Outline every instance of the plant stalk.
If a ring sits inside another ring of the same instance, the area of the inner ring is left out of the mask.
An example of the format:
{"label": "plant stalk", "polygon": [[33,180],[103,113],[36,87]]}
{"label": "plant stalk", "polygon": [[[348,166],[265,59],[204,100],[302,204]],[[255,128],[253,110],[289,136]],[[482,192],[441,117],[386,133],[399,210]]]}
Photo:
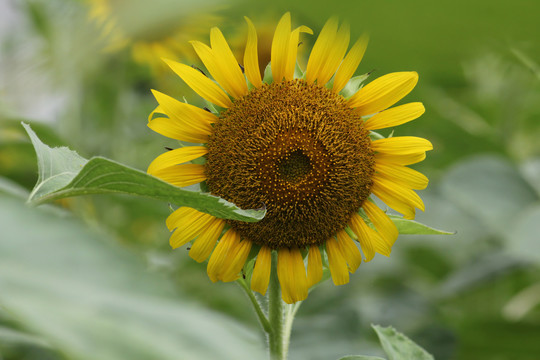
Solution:
{"label": "plant stalk", "polygon": [[270,360],[286,360],[287,356],[284,345],[285,343],[284,334],[284,304],[281,298],[280,286],[277,274],[277,252],[272,252],[272,260],[270,280],[268,290],[268,317],[272,331],[268,333],[268,342],[269,346]]}

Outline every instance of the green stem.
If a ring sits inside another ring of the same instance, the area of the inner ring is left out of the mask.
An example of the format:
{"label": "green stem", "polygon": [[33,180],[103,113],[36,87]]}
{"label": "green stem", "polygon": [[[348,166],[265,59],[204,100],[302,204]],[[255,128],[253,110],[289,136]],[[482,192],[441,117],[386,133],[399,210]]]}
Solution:
{"label": "green stem", "polygon": [[301,304],[301,302],[289,305],[285,305],[281,298],[281,292],[280,285],[277,274],[277,251],[272,252],[272,260],[270,278],[267,294],[268,304],[268,316],[265,315],[259,302],[243,278],[236,281],[244,291],[250,300],[254,308],[260,323],[268,338],[268,343],[270,356],[270,360],[287,360],[291,331],[295,315]]}
{"label": "green stem", "polygon": [[284,346],[285,341],[283,336],[285,335],[283,327],[284,313],[284,305],[281,296],[280,286],[277,274],[277,253],[273,251],[272,256],[271,273],[268,291],[268,314],[272,332],[268,332],[268,337],[270,357],[271,360],[286,360],[287,356]]}
{"label": "green stem", "polygon": [[290,338],[293,322],[296,314],[302,302],[300,301],[293,304],[287,305],[286,306],[285,320],[283,333],[284,351],[285,356],[287,356],[289,348]]}
{"label": "green stem", "polygon": [[266,333],[270,333],[272,330],[270,323],[268,319],[263,312],[259,302],[256,298],[254,294],[249,287],[244,279],[241,278],[236,281],[244,291],[248,297],[252,304],[257,316],[261,326]]}

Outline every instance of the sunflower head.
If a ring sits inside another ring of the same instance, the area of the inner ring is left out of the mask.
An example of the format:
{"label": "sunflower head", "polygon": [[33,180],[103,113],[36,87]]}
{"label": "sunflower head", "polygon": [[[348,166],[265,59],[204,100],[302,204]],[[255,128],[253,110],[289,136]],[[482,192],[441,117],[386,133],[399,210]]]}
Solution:
{"label": "sunflower head", "polygon": [[165,136],[201,145],[186,146],[162,154],[151,163],[147,172],[177,186],[185,186],[203,182],[210,192],[244,208],[266,207],[268,213],[262,221],[254,223],[219,219],[187,207],[181,207],[168,216],[167,226],[173,232],[170,241],[173,249],[194,240],[189,255],[200,263],[209,257],[208,274],[211,280],[233,281],[239,277],[250,254],[257,254],[250,281],[252,289],[265,295],[270,278],[272,253],[277,254],[277,273],[285,302],[292,303],[306,298],[309,287],[320,281],[324,262],[329,268],[335,285],[345,284],[363,260],[370,261],[376,253],[388,256],[399,233],[393,222],[374,202],[375,197],[407,218],[414,218],[416,208],[424,210],[423,202],[413,190],[426,188],[428,180],[425,176],[406,166],[421,161],[432,147],[428,140],[409,136],[385,138],[373,135],[374,130],[396,126],[419,117],[425,111],[421,103],[410,103],[390,108],[413,89],[418,79],[416,72],[401,72],[385,75],[348,95],[356,79],[351,80],[363,56],[367,43],[363,36],[350,47],[349,27],[332,18],[325,24],[312,49],[305,71],[300,70],[296,60],[301,35],[313,31],[303,25],[292,30],[290,14],[286,13],[277,24],[270,51],[272,61],[262,78],[258,58],[258,40],[255,27],[247,17],[248,36],[241,68],[219,29],[210,29],[210,46],[193,40],[193,48],[203,62],[207,72],[169,60],[167,64],[199,95],[213,105],[210,111],[181,102],[154,90],[159,105],[149,117],[149,127]]}

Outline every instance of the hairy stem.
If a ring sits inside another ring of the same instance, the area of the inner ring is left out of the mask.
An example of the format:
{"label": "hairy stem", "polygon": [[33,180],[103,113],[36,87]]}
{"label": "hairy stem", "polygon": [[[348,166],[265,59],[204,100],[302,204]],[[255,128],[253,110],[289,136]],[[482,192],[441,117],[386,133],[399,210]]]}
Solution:
{"label": "hairy stem", "polygon": [[268,319],[264,313],[259,302],[256,298],[254,294],[251,290],[246,282],[242,277],[236,281],[243,290],[251,302],[252,304],[261,326],[266,333],[270,333],[272,330],[270,323]]}
{"label": "hairy stem", "polygon": [[284,314],[284,304],[281,298],[280,284],[279,283],[277,273],[277,252],[272,252],[272,260],[270,281],[268,289],[268,316],[272,331],[268,333],[268,337],[270,357],[271,360],[286,360],[287,356],[284,346],[284,335],[285,335],[283,326]]}

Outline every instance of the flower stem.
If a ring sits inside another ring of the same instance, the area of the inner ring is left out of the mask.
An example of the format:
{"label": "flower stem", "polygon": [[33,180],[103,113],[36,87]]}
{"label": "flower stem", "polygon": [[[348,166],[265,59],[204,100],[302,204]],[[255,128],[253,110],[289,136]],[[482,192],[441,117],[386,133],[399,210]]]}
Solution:
{"label": "flower stem", "polygon": [[289,349],[290,338],[292,327],[293,322],[297,311],[302,303],[301,301],[286,306],[286,309],[284,326],[283,337],[284,345],[284,351],[286,357]]}
{"label": "flower stem", "polygon": [[[280,286],[277,274],[277,252],[272,252],[272,260],[270,280],[268,290],[268,316],[272,331],[268,333],[270,360],[286,360],[287,356],[284,345],[285,341],[284,336],[285,334],[283,326],[284,314],[284,305],[281,296]],[[287,338],[286,342],[289,342]]]}
{"label": "flower stem", "polygon": [[244,279],[241,278],[236,281],[244,291],[248,297],[252,304],[257,316],[261,326],[266,333],[270,333],[272,330],[270,323],[268,319],[263,312],[259,302],[256,298],[254,294],[249,287]]}
{"label": "flower stem", "polygon": [[267,295],[268,303],[268,316],[265,315],[259,302],[245,280],[241,278],[236,281],[246,294],[250,300],[253,306],[261,326],[267,335],[270,358],[270,360],[287,360],[291,331],[295,315],[301,304],[301,301],[287,306],[282,300],[280,285],[277,274],[277,252],[272,252],[272,260],[270,278]]}

